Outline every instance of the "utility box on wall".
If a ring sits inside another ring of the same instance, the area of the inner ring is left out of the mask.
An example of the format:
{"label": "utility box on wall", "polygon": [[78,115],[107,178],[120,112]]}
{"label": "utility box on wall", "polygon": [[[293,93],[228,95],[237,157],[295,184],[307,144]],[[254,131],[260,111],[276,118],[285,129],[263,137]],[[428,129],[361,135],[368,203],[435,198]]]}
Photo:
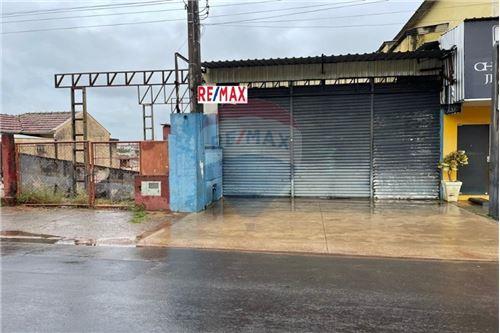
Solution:
{"label": "utility box on wall", "polygon": [[168,176],[136,176],[135,181],[135,204],[143,206],[146,210],[155,211],[169,209],[169,199]]}
{"label": "utility box on wall", "polygon": [[169,191],[168,168],[168,145],[166,141],[144,141],[140,143],[140,175],[136,176],[135,181],[135,203],[142,206],[147,210],[169,210]]}

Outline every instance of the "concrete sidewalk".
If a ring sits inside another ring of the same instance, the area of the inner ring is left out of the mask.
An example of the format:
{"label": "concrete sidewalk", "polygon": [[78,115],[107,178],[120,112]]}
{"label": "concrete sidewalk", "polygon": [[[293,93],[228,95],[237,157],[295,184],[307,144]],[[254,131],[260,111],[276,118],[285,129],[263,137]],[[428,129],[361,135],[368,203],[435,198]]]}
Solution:
{"label": "concrete sidewalk", "polygon": [[36,238],[43,235],[43,239],[54,240],[59,243],[95,245],[111,245],[134,246],[139,239],[163,227],[169,226],[179,215],[160,212],[150,212],[142,223],[132,223],[133,212],[125,210],[102,209],[98,210],[73,208],[47,208],[20,206],[13,207],[2,207],[0,211],[1,227],[1,238],[15,238],[19,239],[28,238]]}
{"label": "concrete sidewalk", "polygon": [[381,201],[373,203],[367,200],[278,199],[266,199],[227,198],[208,210],[197,214],[190,214],[178,221],[141,240],[137,245],[144,246],[183,247],[257,251],[298,252],[371,256],[462,260],[479,260],[494,261],[498,260],[498,224],[491,219],[474,214],[454,205],[446,204],[435,201],[422,202],[416,201]]}

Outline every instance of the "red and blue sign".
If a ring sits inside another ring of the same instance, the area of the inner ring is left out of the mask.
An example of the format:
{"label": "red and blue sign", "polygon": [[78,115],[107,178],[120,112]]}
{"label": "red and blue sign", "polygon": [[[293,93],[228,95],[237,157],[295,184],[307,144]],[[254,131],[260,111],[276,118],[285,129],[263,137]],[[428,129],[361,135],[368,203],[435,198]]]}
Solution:
{"label": "red and blue sign", "polygon": [[198,86],[197,95],[197,100],[199,104],[248,104],[248,90],[246,86],[215,86],[205,85],[203,86]]}

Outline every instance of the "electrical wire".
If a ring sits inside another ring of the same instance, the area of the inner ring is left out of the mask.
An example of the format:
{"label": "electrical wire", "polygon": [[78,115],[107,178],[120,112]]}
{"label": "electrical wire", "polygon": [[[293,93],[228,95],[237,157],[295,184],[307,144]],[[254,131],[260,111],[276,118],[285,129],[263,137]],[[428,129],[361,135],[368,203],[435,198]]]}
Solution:
{"label": "electrical wire", "polygon": [[[37,32],[65,30],[70,30],[86,28],[108,27],[119,26],[145,24],[169,22],[182,21],[185,19],[162,19],[160,20],[154,20],[134,22],[113,23],[107,24],[88,25],[78,26],[35,29],[11,31],[4,31],[0,34],[4,35]],[[211,17],[243,15],[260,13],[264,12],[281,11],[285,11],[305,8],[318,7],[324,7],[319,9],[294,13],[290,13],[272,16],[273,17],[281,17],[291,15],[296,15],[313,12],[321,11],[352,6],[353,4],[349,5],[329,7],[324,8],[325,5],[305,6],[295,7],[284,9],[279,9],[264,11],[256,11],[228,14],[223,14]],[[355,1],[345,2],[346,3],[356,3],[359,5],[360,0]],[[269,17],[262,17],[251,20],[271,18]],[[248,21],[249,20],[241,20],[236,23]],[[367,4],[365,0],[361,0],[362,2]],[[232,23],[232,21],[227,22],[221,22],[224,23]],[[378,2],[388,0],[379,0]],[[221,24],[220,22],[215,24]]]}
{"label": "electrical wire", "polygon": [[[118,9],[116,8],[142,7],[172,4],[182,4],[187,5],[184,1],[162,0],[134,3],[129,3],[129,5],[121,5],[117,4],[113,5],[99,5],[102,6],[114,6],[111,8],[90,8],[86,9],[82,7],[73,7],[76,9],[62,8],[56,13],[56,9],[52,9],[51,11],[27,14],[20,14],[12,15],[2,14],[2,19],[6,18],[37,15],[54,14],[58,14],[66,12],[92,11],[101,10]],[[78,18],[83,18],[99,16],[108,16],[132,14],[137,14],[153,12],[171,11],[169,10],[151,10],[147,11],[128,12],[118,13],[112,13],[88,15],[58,17],[42,18],[34,18],[19,20],[6,21],[3,23],[9,23],[28,22],[35,21],[54,20]],[[263,1],[246,1],[239,3],[217,4],[210,7],[216,7],[239,6],[257,4],[263,4],[283,1],[281,0],[267,0]],[[186,9],[175,9],[172,11],[184,10]],[[130,4],[136,4],[133,6]]]}
{"label": "electrical wire", "polygon": [[33,16],[31,15],[51,14],[68,12],[87,11],[122,8],[129,7],[138,7],[149,6],[162,5],[170,3],[181,3],[181,1],[167,0],[155,0],[153,1],[145,1],[137,2],[121,3],[101,5],[85,6],[73,7],[59,8],[40,10],[25,11],[4,13],[3,12],[2,17]]}
{"label": "electrical wire", "polygon": [[109,27],[115,26],[138,25],[143,24],[160,23],[183,20],[184,21],[186,19],[178,19],[172,20],[167,19],[163,20],[153,20],[149,21],[129,22],[120,23],[106,24],[88,25],[82,26],[60,27],[54,28],[36,29],[26,30],[12,31],[2,32],[1,35],[17,34],[21,33],[40,32],[51,31],[66,30],[70,30],[86,28]]}
{"label": "electrical wire", "polygon": [[[406,22],[395,22],[393,23],[366,24],[352,25],[306,25],[308,26],[300,25],[292,25],[294,26],[288,25],[284,26],[268,25],[233,24],[215,25],[211,27],[222,27],[220,26],[229,27],[233,27],[256,28],[269,28],[288,29],[292,28],[307,29],[307,28],[320,29],[324,28],[325,29],[351,28],[368,27],[390,26],[403,24]],[[209,24],[204,24],[205,27]]]}
{"label": "electrical wire", "polygon": [[28,19],[16,20],[2,21],[1,24],[18,23],[29,22],[48,21],[68,19],[77,19],[86,18],[101,17],[114,16],[123,15],[136,14],[157,13],[162,12],[183,11],[186,9],[182,8],[175,8],[173,9],[162,9],[150,10],[130,12],[120,13],[93,14],[86,15],[68,16],[62,17],[44,18]]}
{"label": "electrical wire", "polygon": [[[246,19],[234,21],[216,22],[207,23],[207,25],[231,24],[233,23],[237,24],[242,22],[246,22],[257,21],[263,19],[283,17],[287,16],[300,15],[304,14],[330,10],[333,9],[351,7],[357,6],[361,6],[390,1],[388,0],[378,0],[370,2],[366,2],[366,0],[360,0],[363,2],[357,1],[350,1],[351,4],[338,6],[329,7],[304,11],[299,12],[295,13],[291,13],[276,15],[257,18]],[[307,6],[304,8],[310,8],[313,6]],[[323,6],[325,5],[317,5],[319,6]],[[348,3],[350,2],[345,2]],[[265,11],[268,12],[270,11]],[[216,16],[211,16],[214,17]]]}
{"label": "electrical wire", "polygon": [[[245,12],[226,14],[212,15],[211,17],[236,16],[254,14],[268,13],[275,12],[281,12],[285,11],[302,9],[315,8],[322,8],[316,11],[328,10],[327,9],[341,8],[353,6],[352,3],[359,5],[366,2],[368,0],[355,0],[351,1],[346,1],[341,3],[345,4],[349,4],[351,5],[339,6],[334,6],[330,3],[326,4],[314,5],[310,5],[294,7],[273,9]],[[390,0],[378,0],[375,2],[388,1]],[[299,12],[298,14],[307,13],[309,11]],[[239,20],[235,22],[243,22],[243,20]],[[283,14],[285,16],[292,14]],[[267,18],[266,16],[261,18]]]}
{"label": "electrical wire", "polygon": [[205,6],[200,12],[201,16],[201,18],[199,14],[199,20],[201,21],[206,20],[209,16],[209,12],[210,7],[209,4],[209,0],[206,0],[205,5]]}
{"label": "electrical wire", "polygon": [[[134,12],[118,13],[97,14],[85,15],[71,16],[51,18],[46,18],[30,19],[7,21],[2,22],[2,24],[9,23],[32,22],[37,21],[56,20],[63,19],[75,19],[95,17],[111,16],[131,14],[153,13],[160,12],[180,11],[184,11],[186,9],[177,8],[176,9],[154,10],[138,11]],[[278,12],[298,9],[309,8],[314,8],[328,6],[331,4],[321,4],[323,5],[304,6],[285,8],[264,10],[243,12],[227,14],[212,15],[212,17],[241,16],[239,15],[257,14],[261,13]],[[251,2],[255,4],[275,2],[281,0],[275,0],[271,1],[265,1]],[[210,7],[228,6],[233,4],[228,4],[224,5],[216,5]],[[364,0],[357,0],[353,2],[366,1]],[[250,2],[245,3],[250,5]],[[238,3],[237,5],[242,5]]]}
{"label": "electrical wire", "polygon": [[[291,16],[339,8],[348,7],[371,4],[388,0],[382,0],[370,2],[364,2],[365,0],[360,4],[358,0],[353,4],[319,9],[307,11],[303,11],[296,13],[289,13],[271,16],[253,18],[249,19],[234,21],[212,22],[202,24],[208,26],[254,27],[263,28],[271,28],[275,27],[279,29],[287,28],[291,28],[292,26],[262,25],[261,23],[270,23],[304,21],[333,18],[343,18],[381,15],[388,14],[399,13],[404,11],[397,11],[366,14],[361,14],[341,16],[331,16],[323,18],[299,19],[301,18],[286,20],[267,20],[265,19],[287,16]],[[184,21],[186,19],[166,19],[132,22],[130,22],[77,26],[48,28],[13,31],[5,31],[0,34],[4,35],[35,32],[81,29],[90,28],[120,26],[147,24]],[[211,18],[217,17],[254,14],[263,12],[284,11],[302,8],[305,6],[282,9],[272,9],[265,11],[254,11],[229,14],[211,15]],[[293,26],[303,28],[335,28],[344,26],[326,26],[315,25],[313,26]],[[476,4],[469,3],[470,4],[464,5],[447,6],[449,8],[472,6]],[[265,3],[279,1],[281,0],[270,0],[266,1],[258,1],[252,3]],[[235,4],[227,4],[218,6],[240,5],[240,3]],[[390,23],[389,25],[402,24],[400,23]],[[346,26],[344,27],[358,27],[356,26]],[[326,5],[315,5],[321,7]],[[305,7],[310,8],[313,6],[306,6]],[[245,22],[249,24],[240,24]]]}
{"label": "electrical wire", "polygon": [[250,23],[258,23],[256,24],[265,23],[278,23],[289,22],[310,21],[327,20],[347,18],[363,17],[370,16],[379,16],[393,14],[401,13],[414,12],[413,10],[403,10],[401,11],[382,12],[374,13],[358,14],[338,16],[317,17],[311,18],[299,18],[279,20],[271,20],[253,21]]}
{"label": "electrical wire", "polygon": [[[407,13],[411,13],[415,10],[401,10],[399,11],[393,11],[372,13],[360,14],[337,16],[317,17],[311,18],[299,18],[280,20],[272,20],[252,21],[252,23],[274,23],[289,22],[310,21],[327,20],[347,18],[351,18],[373,16],[379,16],[392,14]],[[470,3],[465,5],[457,5],[444,7],[440,7],[443,9],[450,8],[462,7],[475,6],[479,3]]]}

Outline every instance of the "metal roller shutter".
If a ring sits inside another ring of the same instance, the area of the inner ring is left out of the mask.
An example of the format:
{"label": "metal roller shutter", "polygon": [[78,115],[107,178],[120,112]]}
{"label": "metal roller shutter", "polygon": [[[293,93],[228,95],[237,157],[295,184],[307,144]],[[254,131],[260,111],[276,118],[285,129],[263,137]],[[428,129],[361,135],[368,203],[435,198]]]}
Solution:
{"label": "metal roller shutter", "polygon": [[372,94],[368,84],[304,87],[294,87],[291,97],[289,88],[273,89],[251,89],[248,105],[224,105],[220,107],[220,138],[223,149],[224,195],[261,196],[366,197],[413,199],[434,199],[439,197],[439,173],[436,167],[440,155],[439,140],[440,117],[439,112],[439,87],[431,81],[424,82],[412,81],[390,84],[376,84]]}
{"label": "metal roller shutter", "polygon": [[437,86],[432,82],[418,86],[406,84],[375,86],[374,111],[374,139],[373,182],[375,198],[420,199],[437,199],[439,195],[439,173],[437,167],[440,154],[440,134],[439,91]]}
{"label": "metal roller shutter", "polygon": [[224,195],[258,196],[290,196],[291,171],[290,162],[290,125],[289,98],[288,89],[268,89],[262,90],[250,89],[249,94],[249,103],[245,105],[221,105],[219,109],[220,123],[220,142],[223,149],[223,187]]}
{"label": "metal roller shutter", "polygon": [[371,142],[370,133],[370,107],[371,99],[368,85],[347,85],[345,86],[329,86],[302,88],[294,87],[292,112],[295,123],[293,136],[294,140],[294,183],[293,190],[295,196],[344,197],[370,197],[370,146]]}

